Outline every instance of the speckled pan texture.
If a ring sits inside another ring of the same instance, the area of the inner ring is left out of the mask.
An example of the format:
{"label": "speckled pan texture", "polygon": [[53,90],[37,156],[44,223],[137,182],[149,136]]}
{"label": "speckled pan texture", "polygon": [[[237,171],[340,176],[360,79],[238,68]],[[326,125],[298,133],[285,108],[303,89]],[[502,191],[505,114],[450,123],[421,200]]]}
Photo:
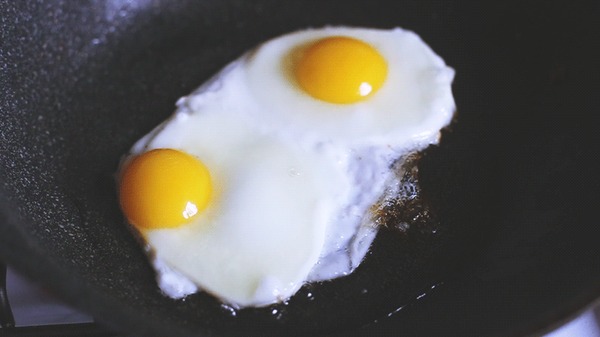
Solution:
{"label": "speckled pan texture", "polygon": [[[0,9],[0,257],[10,265],[43,284],[114,331],[143,336],[192,336],[345,335],[460,336],[524,336],[546,331],[574,315],[600,296],[600,231],[597,208],[600,191],[600,169],[597,158],[600,135],[594,122],[599,110],[600,76],[600,5],[596,2],[504,2],[493,5],[410,1],[387,2],[367,1],[109,1],[1,1]],[[398,26],[415,31],[457,72],[453,88],[458,109],[455,121],[444,133],[440,145],[427,150],[417,162],[423,200],[436,216],[424,225],[417,221],[410,227],[392,223],[379,234],[367,259],[353,275],[336,281],[306,286],[287,303],[260,309],[231,310],[206,294],[194,295],[181,302],[161,296],[142,250],[127,228],[117,204],[114,175],[121,156],[139,138],[172,113],[177,98],[190,92],[231,60],[262,41],[296,29],[339,24],[388,28]]]}

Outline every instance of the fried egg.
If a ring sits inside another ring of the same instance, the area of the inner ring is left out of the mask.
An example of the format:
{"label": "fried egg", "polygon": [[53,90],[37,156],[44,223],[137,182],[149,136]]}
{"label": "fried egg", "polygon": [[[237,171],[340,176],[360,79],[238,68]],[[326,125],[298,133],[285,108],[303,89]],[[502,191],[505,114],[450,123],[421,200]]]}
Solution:
{"label": "fried egg", "polygon": [[180,99],[174,114],[135,144],[120,166],[118,177],[120,203],[127,220],[143,239],[162,291],[170,297],[180,298],[201,289],[236,307],[261,306],[287,300],[306,282],[331,279],[350,274],[362,261],[377,231],[369,210],[382,196],[386,186],[397,183],[391,167],[400,157],[438,142],[440,130],[449,123],[455,109],[451,89],[454,71],[414,33],[398,28],[390,30],[338,27],[327,27],[296,32],[267,41],[234,61],[189,95]]}

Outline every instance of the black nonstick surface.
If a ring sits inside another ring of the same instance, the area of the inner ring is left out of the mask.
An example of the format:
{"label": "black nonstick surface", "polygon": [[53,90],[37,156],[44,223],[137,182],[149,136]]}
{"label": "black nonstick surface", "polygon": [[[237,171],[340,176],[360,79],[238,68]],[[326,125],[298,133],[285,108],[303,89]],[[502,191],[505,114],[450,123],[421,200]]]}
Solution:
{"label": "black nonstick surface", "polygon": [[[600,5],[596,2],[524,2],[488,4],[438,2],[314,1],[108,1],[0,1],[0,259],[39,281],[113,330],[142,336],[330,335],[457,336],[522,336],[540,333],[573,316],[600,296],[600,229],[597,208],[600,182],[597,158],[600,135],[594,122],[599,111],[600,77]],[[204,293],[177,302],[160,295],[151,270],[140,247],[126,227],[118,206],[113,178],[120,158],[135,141],[172,113],[176,99],[186,94],[244,51],[269,38],[308,26],[345,25],[389,28],[399,26],[415,31],[458,72],[453,87],[458,108],[457,120],[445,132],[440,145],[427,150],[419,164],[422,193],[436,213],[437,223],[413,227],[403,233],[391,228],[381,231],[363,265],[347,278],[305,287],[287,303],[260,309],[231,310]]]}

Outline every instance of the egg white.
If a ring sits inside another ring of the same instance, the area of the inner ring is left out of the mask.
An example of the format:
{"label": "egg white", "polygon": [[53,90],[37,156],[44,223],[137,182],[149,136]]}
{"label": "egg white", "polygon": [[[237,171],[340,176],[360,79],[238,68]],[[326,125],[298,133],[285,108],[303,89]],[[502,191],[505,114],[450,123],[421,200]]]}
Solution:
{"label": "egg white", "polygon": [[[326,280],[351,273],[362,261],[377,231],[368,209],[380,199],[386,186],[397,183],[390,169],[393,162],[407,153],[437,142],[440,129],[449,123],[454,111],[454,103],[450,88],[454,73],[416,34],[401,29],[387,30],[330,27],[296,32],[266,42],[233,62],[191,94],[178,100],[175,114],[134,145],[131,156],[156,148],[176,148],[200,158],[210,170],[216,188],[215,197],[207,209],[190,224],[179,228],[142,231],[162,290],[171,297],[178,298],[196,291],[198,287],[235,306],[260,306],[284,300],[293,295],[304,282]],[[356,104],[331,104],[314,99],[302,91],[290,76],[290,52],[322,37],[340,34],[357,38],[375,46],[388,62],[389,74],[382,88],[367,100]]]}
{"label": "egg white", "polygon": [[[238,83],[234,78],[240,74],[235,71],[227,71],[207,89],[193,95],[196,105],[194,111],[189,111],[184,101],[180,102],[180,108],[175,115],[134,146],[132,155],[158,148],[175,148],[196,156],[209,168],[215,188],[215,195],[208,208],[196,217],[191,224],[172,229],[143,230],[142,234],[151,250],[159,271],[175,270],[183,277],[191,280],[201,288],[236,306],[260,306],[283,300],[291,296],[302,284],[319,257],[333,209],[340,207],[337,203],[349,184],[323,156],[302,150],[297,146],[275,139],[271,136],[257,131],[245,113],[252,105],[232,104],[230,96],[243,97],[244,90],[228,83]],[[178,286],[176,278],[166,282],[165,289],[174,297],[180,297],[195,289],[189,286]]]}
{"label": "egg white", "polygon": [[[451,87],[455,72],[413,32],[398,28],[389,30],[342,27],[327,27],[320,29],[308,29],[285,35],[271,40],[261,45],[248,55],[247,66],[245,66],[247,84],[252,91],[253,96],[265,109],[260,112],[260,119],[269,125],[274,132],[291,132],[302,137],[313,137],[315,142],[327,141],[346,145],[351,147],[369,144],[404,148],[420,141],[429,142],[450,120],[455,110]],[[373,46],[387,62],[388,68],[387,78],[380,89],[365,100],[354,104],[332,104],[313,98],[301,89],[293,76],[294,57],[301,49],[322,38],[331,36],[345,36],[357,38]]]}

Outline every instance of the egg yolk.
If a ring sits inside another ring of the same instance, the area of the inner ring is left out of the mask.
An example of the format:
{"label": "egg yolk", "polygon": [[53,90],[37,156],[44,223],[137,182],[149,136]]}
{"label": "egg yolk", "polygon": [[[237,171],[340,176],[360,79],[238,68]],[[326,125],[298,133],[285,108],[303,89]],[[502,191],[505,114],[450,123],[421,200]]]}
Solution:
{"label": "egg yolk", "polygon": [[300,58],[294,69],[296,78],[301,87],[309,94],[315,98],[332,103],[353,103],[363,100],[373,94],[381,87],[387,76],[387,62],[375,48],[364,42],[353,38],[337,36],[322,39],[308,47]]}
{"label": "egg yolk", "polygon": [[122,209],[130,223],[139,228],[152,229],[177,227],[189,222],[194,216],[206,208],[212,193],[212,187],[209,171],[201,161],[186,153],[172,149],[155,149],[135,157],[124,169],[120,184],[120,201]]}

